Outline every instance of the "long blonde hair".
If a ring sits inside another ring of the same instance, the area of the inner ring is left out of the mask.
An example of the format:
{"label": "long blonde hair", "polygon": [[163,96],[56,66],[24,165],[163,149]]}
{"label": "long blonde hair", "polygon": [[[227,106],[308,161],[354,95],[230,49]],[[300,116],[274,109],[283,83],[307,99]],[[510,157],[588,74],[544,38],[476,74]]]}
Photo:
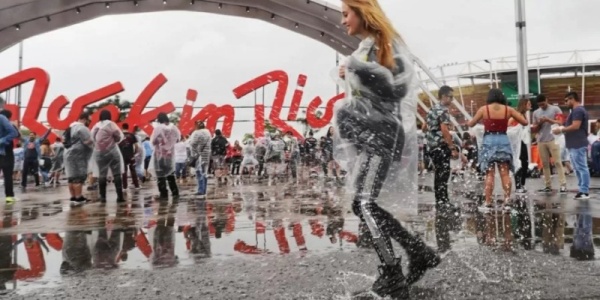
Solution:
{"label": "long blonde hair", "polygon": [[364,23],[365,30],[374,36],[376,40],[376,44],[378,48],[377,57],[379,63],[387,68],[392,69],[396,67],[392,45],[395,39],[396,40],[403,42],[398,32],[393,27],[390,21],[383,11],[377,0],[341,0],[345,4],[355,12],[361,19]]}
{"label": "long blonde hair", "polygon": [[527,111],[527,104],[528,104],[530,100],[526,98],[522,98],[524,99],[520,99],[518,103],[517,108],[516,110],[520,113],[524,115]]}

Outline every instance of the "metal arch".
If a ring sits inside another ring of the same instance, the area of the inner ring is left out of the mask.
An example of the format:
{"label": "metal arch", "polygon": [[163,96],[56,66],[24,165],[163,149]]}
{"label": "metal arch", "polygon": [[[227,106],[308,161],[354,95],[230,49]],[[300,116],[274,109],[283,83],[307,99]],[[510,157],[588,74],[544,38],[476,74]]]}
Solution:
{"label": "metal arch", "polygon": [[[328,3],[317,0],[225,0],[221,1],[213,0],[198,0],[192,5],[190,0],[169,0],[165,6],[162,0],[138,0],[138,6],[134,6],[134,0],[2,0],[0,4],[0,52],[23,40],[40,34],[108,15],[164,11],[194,11],[249,18],[259,19],[314,39],[327,45],[342,54],[349,55],[358,45],[359,39],[346,34],[339,24],[340,9]],[[110,8],[105,7],[106,2],[110,4]],[[250,12],[245,8],[251,8]]]}

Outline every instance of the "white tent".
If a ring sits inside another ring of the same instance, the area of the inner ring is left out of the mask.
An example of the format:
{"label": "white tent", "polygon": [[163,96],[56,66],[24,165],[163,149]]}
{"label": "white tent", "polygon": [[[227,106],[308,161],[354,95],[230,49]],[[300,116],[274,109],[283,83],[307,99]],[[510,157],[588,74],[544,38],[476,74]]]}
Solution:
{"label": "white tent", "polygon": [[349,54],[357,47],[359,40],[346,34],[340,24],[340,9],[329,3],[319,0],[226,0],[220,1],[202,0],[23,0],[0,0],[0,52],[25,39],[47,32],[83,22],[107,15],[167,11],[194,11],[258,19],[287,29],[322,42],[337,51],[345,55]]}

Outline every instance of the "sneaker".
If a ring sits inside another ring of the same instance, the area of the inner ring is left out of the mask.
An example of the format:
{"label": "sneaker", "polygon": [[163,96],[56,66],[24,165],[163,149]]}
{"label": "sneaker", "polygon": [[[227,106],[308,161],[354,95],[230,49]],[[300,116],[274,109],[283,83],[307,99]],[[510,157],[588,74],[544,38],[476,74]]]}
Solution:
{"label": "sneaker", "polygon": [[6,197],[5,201],[7,202],[5,203],[13,203],[17,200],[16,199],[15,197]]}
{"label": "sneaker", "polygon": [[561,186],[559,190],[559,194],[560,193],[562,194],[567,193],[567,189],[566,186]]}
{"label": "sneaker", "polygon": [[551,193],[552,191],[553,190],[549,187],[545,187],[545,188],[538,190],[538,192],[545,193]]}
{"label": "sneaker", "polygon": [[72,205],[82,205],[86,203],[87,201],[88,200],[84,197],[82,196],[77,198],[73,197],[70,200],[70,201]]}
{"label": "sneaker", "polygon": [[575,195],[574,199],[577,200],[583,200],[590,199],[590,198],[588,193],[583,193],[579,192]]}
{"label": "sneaker", "polygon": [[494,207],[491,205],[483,205],[478,207],[478,211],[481,213],[489,213],[493,211],[494,211]]}
{"label": "sneaker", "polygon": [[527,190],[522,188],[518,189],[517,188],[515,192],[518,194],[523,194],[527,193]]}

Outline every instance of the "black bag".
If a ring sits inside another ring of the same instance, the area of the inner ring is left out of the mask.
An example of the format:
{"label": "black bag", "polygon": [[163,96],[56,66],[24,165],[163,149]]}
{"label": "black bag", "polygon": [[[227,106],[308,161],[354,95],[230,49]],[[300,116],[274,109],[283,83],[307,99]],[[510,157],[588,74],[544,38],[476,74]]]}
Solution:
{"label": "black bag", "polygon": [[65,148],[65,149],[69,149],[72,145],[71,131],[71,127],[69,127],[64,131],[63,136],[63,144]]}
{"label": "black bag", "polygon": [[196,167],[199,156],[189,155],[187,158],[185,163],[186,167],[188,167],[195,168]]}

